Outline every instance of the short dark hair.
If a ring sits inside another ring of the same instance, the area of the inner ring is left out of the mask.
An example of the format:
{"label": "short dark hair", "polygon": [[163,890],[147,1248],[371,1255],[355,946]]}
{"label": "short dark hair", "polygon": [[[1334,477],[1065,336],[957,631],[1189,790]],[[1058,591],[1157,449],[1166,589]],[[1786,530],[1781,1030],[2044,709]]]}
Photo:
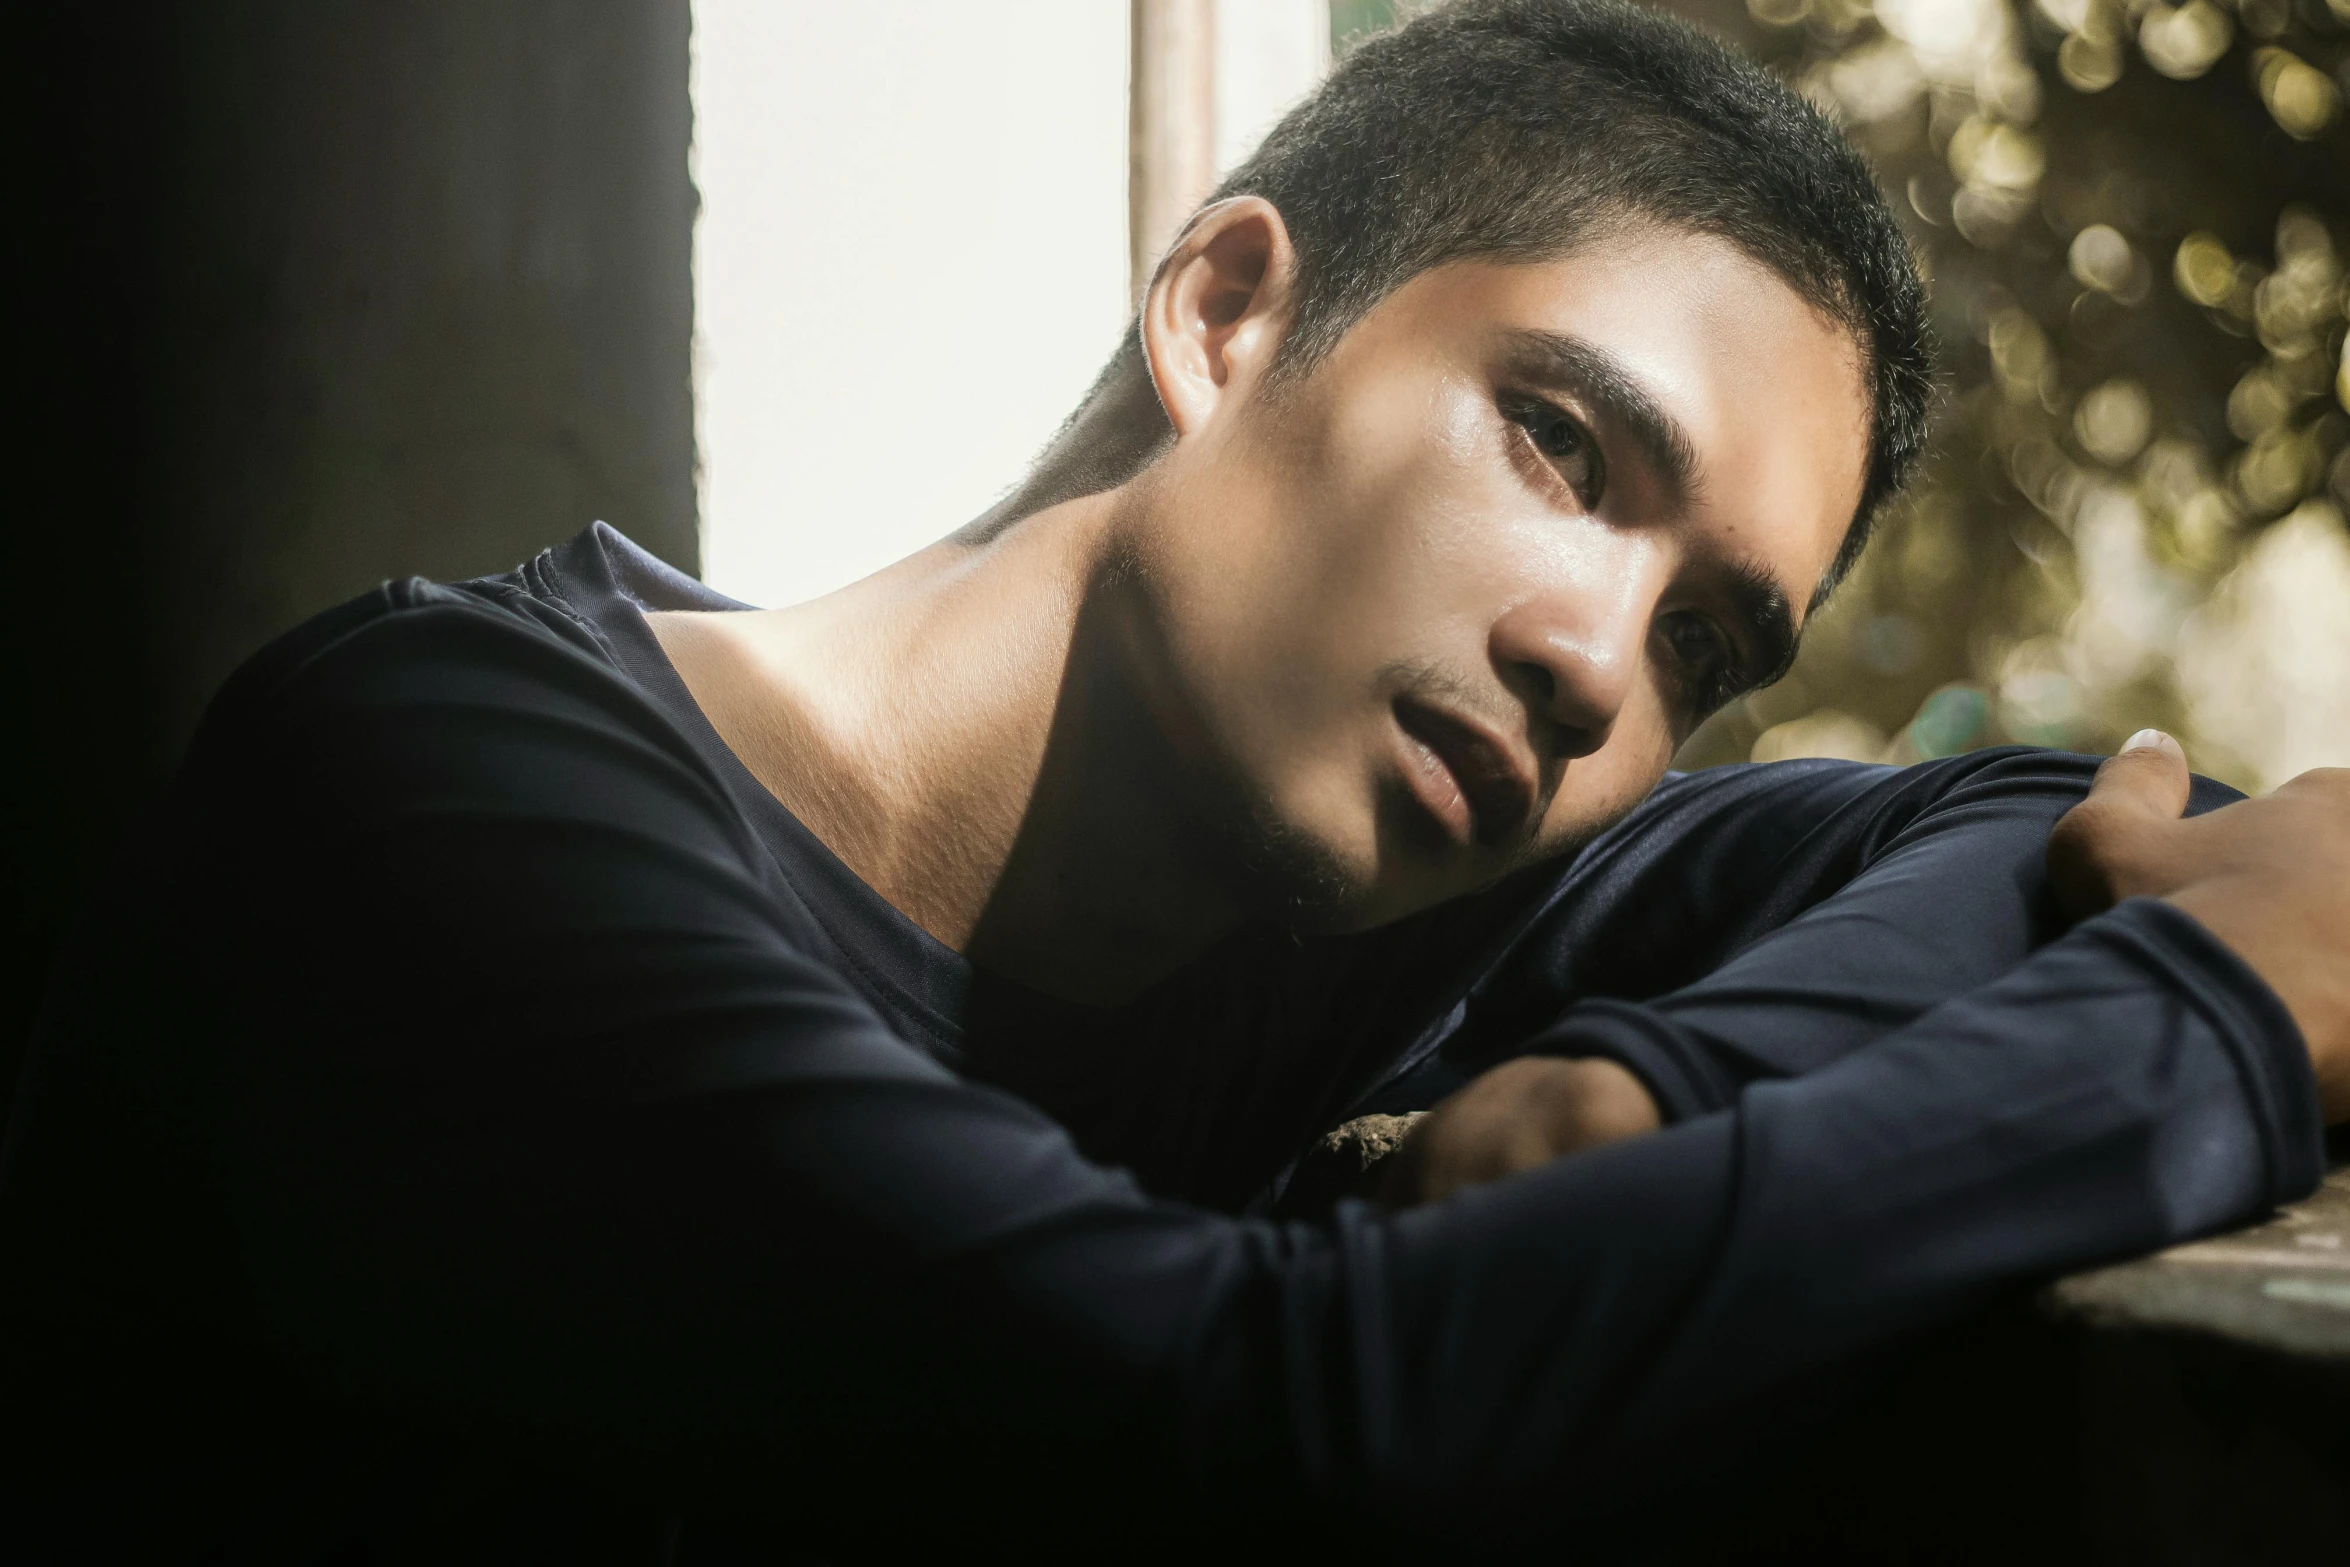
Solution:
{"label": "short dark hair", "polygon": [[[1552,258],[1616,225],[1647,220],[1714,235],[1754,257],[1855,337],[1868,380],[1873,418],[1863,499],[1822,592],[1848,570],[1884,501],[1905,483],[1924,445],[1933,376],[1933,342],[1915,262],[1868,165],[1821,112],[1758,66],[1690,25],[1618,0],[1453,0],[1354,50],[1210,197],[1261,196],[1282,213],[1296,254],[1294,305],[1275,375],[1303,373],[1384,296],[1418,274],[1454,260]],[[1133,332],[1094,394],[1111,391],[1125,359],[1142,374],[1138,336]]]}

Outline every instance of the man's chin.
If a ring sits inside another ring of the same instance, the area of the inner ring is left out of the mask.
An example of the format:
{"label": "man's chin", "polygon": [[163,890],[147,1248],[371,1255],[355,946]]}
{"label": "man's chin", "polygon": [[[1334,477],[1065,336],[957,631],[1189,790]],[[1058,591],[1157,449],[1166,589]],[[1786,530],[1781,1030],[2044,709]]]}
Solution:
{"label": "man's chin", "polygon": [[1334,934],[1374,924],[1369,906],[1373,901],[1366,877],[1325,837],[1266,811],[1251,812],[1232,837],[1233,855],[1242,897],[1254,914],[1302,934]]}
{"label": "man's chin", "polygon": [[1456,899],[1474,896],[1543,864],[1560,864],[1631,814],[1648,790],[1619,801],[1601,802],[1582,820],[1538,843],[1530,837],[1509,853],[1467,856],[1443,833],[1399,780],[1378,799],[1380,863],[1386,873],[1375,880],[1357,875],[1347,898],[1331,902],[1324,929],[1333,933],[1371,928],[1405,919]]}
{"label": "man's chin", "polygon": [[1235,775],[1193,773],[1188,781],[1199,852],[1216,867],[1229,895],[1252,917],[1304,934],[1330,934],[1363,927],[1371,897],[1370,877],[1328,834],[1281,807],[1270,793]]}
{"label": "man's chin", "polygon": [[1490,884],[1504,867],[1471,867],[1399,778],[1386,780],[1373,794],[1367,829],[1345,834],[1301,811],[1287,810],[1270,794],[1227,774],[1217,779],[1194,777],[1194,800],[1205,851],[1222,865],[1233,897],[1253,916],[1304,935],[1344,935],[1390,923]]}
{"label": "man's chin", "polygon": [[1465,876],[1458,853],[1418,806],[1399,780],[1375,799],[1370,844],[1350,854],[1333,833],[1317,830],[1260,799],[1251,808],[1226,815],[1221,836],[1232,848],[1243,898],[1253,913],[1303,934],[1334,935],[1365,930],[1406,918],[1484,883]]}

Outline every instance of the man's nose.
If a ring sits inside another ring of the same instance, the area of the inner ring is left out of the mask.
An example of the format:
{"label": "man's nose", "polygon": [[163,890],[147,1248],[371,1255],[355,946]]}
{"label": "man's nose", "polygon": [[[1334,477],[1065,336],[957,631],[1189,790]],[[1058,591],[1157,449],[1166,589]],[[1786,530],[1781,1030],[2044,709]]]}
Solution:
{"label": "man's nose", "polygon": [[1587,598],[1572,594],[1538,596],[1506,611],[1494,622],[1489,641],[1490,656],[1501,677],[1550,728],[1542,748],[1546,757],[1572,761],[1601,749],[1628,699],[1638,673],[1649,617],[1642,593],[1618,591]]}

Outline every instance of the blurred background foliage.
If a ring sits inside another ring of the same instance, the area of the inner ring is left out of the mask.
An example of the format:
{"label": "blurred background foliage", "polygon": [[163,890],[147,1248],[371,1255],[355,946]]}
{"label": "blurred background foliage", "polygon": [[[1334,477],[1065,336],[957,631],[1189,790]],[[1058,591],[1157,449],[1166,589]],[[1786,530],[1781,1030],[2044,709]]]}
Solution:
{"label": "blurred background foliage", "polygon": [[2343,343],[2350,219],[2350,0],[1744,0],[1744,16],[1703,0],[1673,6],[1728,31],[1843,122],[1875,163],[1928,273],[1945,359],[1935,447],[1915,491],[1892,511],[1864,565],[1813,627],[1789,678],[1720,714],[1684,748],[1682,766],[1811,755],[1911,761],[2009,741],[2105,751],[2143,724],[2172,728],[2201,770],[2258,791],[2310,766],[2350,763],[2350,368]]}

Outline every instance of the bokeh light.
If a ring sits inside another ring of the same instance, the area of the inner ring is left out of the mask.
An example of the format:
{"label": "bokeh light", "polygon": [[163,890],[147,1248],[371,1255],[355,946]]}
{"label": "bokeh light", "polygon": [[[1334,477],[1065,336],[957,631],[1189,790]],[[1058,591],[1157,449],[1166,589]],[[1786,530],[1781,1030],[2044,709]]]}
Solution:
{"label": "bokeh light", "polygon": [[1881,542],[1814,626],[1791,676],[1720,714],[1683,752],[1683,765],[1823,754],[1909,761],[2009,741],[2105,751],[2147,723],[2179,733],[2198,768],[2257,791],[2311,765],[2350,765],[2350,378],[2344,245],[2350,241],[2350,0],[1746,0],[1767,58],[1844,125],[1876,164],[1930,279],[1947,366],[1936,441],[1920,483],[1883,521]]}

